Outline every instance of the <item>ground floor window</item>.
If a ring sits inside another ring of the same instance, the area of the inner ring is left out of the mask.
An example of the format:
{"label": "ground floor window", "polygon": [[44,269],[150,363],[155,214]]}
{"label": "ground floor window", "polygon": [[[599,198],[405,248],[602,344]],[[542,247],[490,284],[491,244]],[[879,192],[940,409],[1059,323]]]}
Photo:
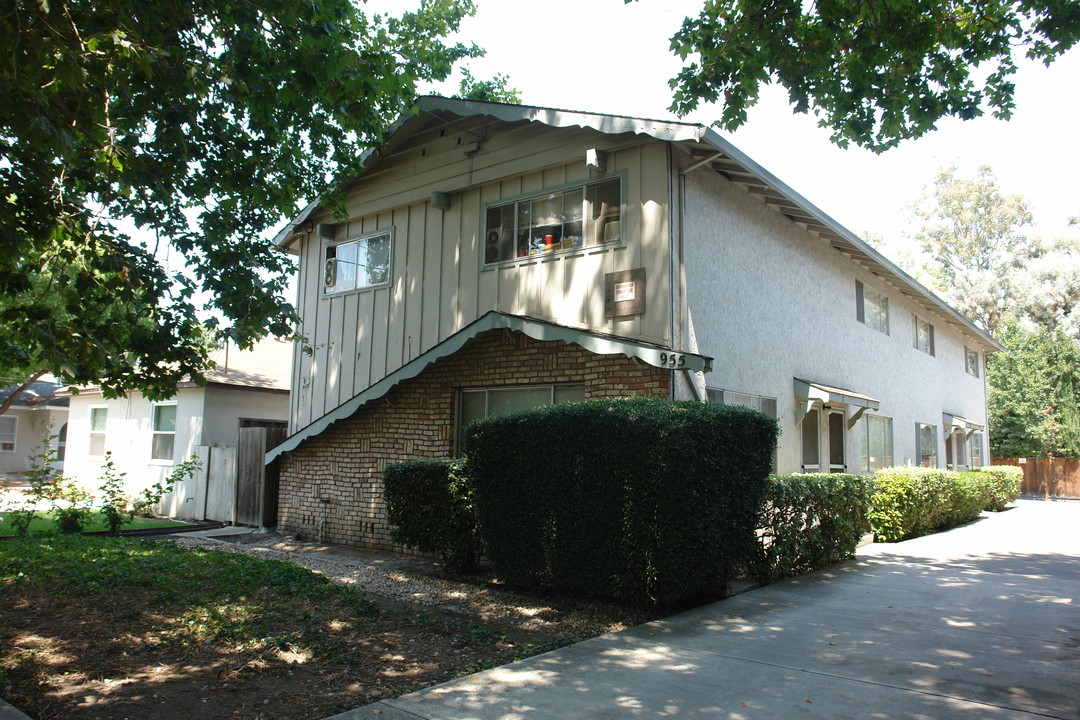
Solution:
{"label": "ground floor window", "polygon": [[937,428],[935,425],[918,423],[916,427],[917,436],[916,441],[916,448],[917,464],[926,467],[937,467],[937,456],[936,433]]}
{"label": "ground floor window", "polygon": [[16,449],[17,427],[17,418],[12,415],[7,417],[0,417],[0,451],[7,452],[14,452]]}
{"label": "ground floor window", "polygon": [[89,409],[89,441],[88,454],[93,457],[100,457],[105,455],[105,445],[108,409],[104,406],[100,407],[93,407]]}
{"label": "ground floor window", "polygon": [[[755,394],[738,392],[730,390],[707,388],[707,397],[710,402],[747,407],[762,413],[772,418],[777,419],[777,398]],[[777,458],[774,449],[771,472],[777,472]]]}
{"label": "ground floor window", "polygon": [[572,385],[541,385],[462,390],[460,394],[457,427],[457,446],[460,454],[461,432],[470,422],[493,415],[508,413],[543,406],[582,401],[586,398],[584,384]]}
{"label": "ground floor window", "polygon": [[176,423],[176,404],[155,404],[153,408],[152,445],[151,458],[155,460],[174,460],[174,451]]}
{"label": "ground floor window", "polygon": [[986,463],[983,454],[983,434],[980,432],[973,432],[968,440],[968,448],[970,467],[975,468],[983,467]]}
{"label": "ground floor window", "polygon": [[869,473],[876,470],[893,466],[893,439],[892,418],[874,415],[864,415],[860,420],[856,428],[854,440],[858,447],[859,465],[860,471]]}

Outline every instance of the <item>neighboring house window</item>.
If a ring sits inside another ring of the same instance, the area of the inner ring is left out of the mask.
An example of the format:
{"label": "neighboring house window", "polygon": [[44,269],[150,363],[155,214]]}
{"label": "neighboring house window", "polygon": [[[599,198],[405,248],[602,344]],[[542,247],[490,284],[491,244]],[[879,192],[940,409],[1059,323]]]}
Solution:
{"label": "neighboring house window", "polygon": [[[737,392],[729,390],[707,388],[707,397],[710,402],[747,407],[762,413],[774,419],[778,418],[776,398],[754,394]],[[774,448],[772,463],[772,472],[777,472],[777,462],[776,453]]]}
{"label": "neighboring house window", "polygon": [[68,427],[67,423],[64,423],[59,430],[57,441],[56,456],[56,462],[64,462],[66,455],[67,431]]}
{"label": "neighboring house window", "polygon": [[586,398],[584,385],[538,385],[536,386],[519,386],[461,391],[457,429],[460,443],[460,431],[472,421],[493,415],[502,414],[543,406],[582,401]]}
{"label": "neighboring house window", "polygon": [[323,270],[323,294],[341,293],[384,285],[389,282],[392,245],[392,231],[384,230],[339,242],[327,244],[325,248]]}
{"label": "neighboring house window", "polygon": [[967,468],[967,452],[968,444],[965,432],[961,430],[954,430],[946,439],[945,445],[946,455],[946,468],[952,470],[963,470]]}
{"label": "neighboring house window", "polygon": [[154,404],[153,408],[152,421],[152,439],[151,458],[157,460],[174,460],[174,453],[177,404]]}
{"label": "neighboring house window", "polygon": [[975,377],[980,377],[980,362],[979,353],[975,350],[965,347],[965,369],[967,373]]}
{"label": "neighboring house window", "polygon": [[985,463],[983,456],[983,434],[980,432],[973,432],[968,440],[968,450],[970,467],[975,468],[983,467]]}
{"label": "neighboring house window", "polygon": [[856,440],[859,444],[860,468],[862,472],[872,472],[879,469],[893,466],[893,424],[891,418],[874,415],[864,415],[859,424],[856,434]]}
{"label": "neighboring house window", "polygon": [[621,178],[617,177],[565,186],[487,206],[486,214],[484,263],[494,263],[607,243],[618,243],[621,239],[622,196]]}
{"label": "neighboring house window", "polygon": [[887,297],[871,288],[865,287],[862,282],[856,280],[856,294],[857,316],[858,321],[885,334],[889,334],[889,306]]}
{"label": "neighboring house window", "polygon": [[936,433],[937,427],[934,425],[918,423],[917,426],[917,433],[916,452],[918,465],[926,467],[937,467],[937,456]]}
{"label": "neighboring house window", "polygon": [[912,315],[913,321],[913,344],[915,348],[931,356],[935,355],[934,340],[934,328],[932,324],[916,315]]}
{"label": "neighboring house window", "polygon": [[0,415],[0,451],[5,452],[13,452],[16,450],[17,428],[17,418],[13,416],[4,417]]}
{"label": "neighboring house window", "polygon": [[96,457],[104,456],[105,452],[105,442],[107,418],[108,411],[107,407],[92,407],[89,411],[89,446],[88,455]]}

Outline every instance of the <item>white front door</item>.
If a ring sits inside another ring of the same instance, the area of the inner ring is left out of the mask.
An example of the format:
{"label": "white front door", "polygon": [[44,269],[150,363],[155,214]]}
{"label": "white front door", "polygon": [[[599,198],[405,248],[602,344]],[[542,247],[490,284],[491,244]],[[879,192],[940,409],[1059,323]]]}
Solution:
{"label": "white front door", "polygon": [[819,472],[840,473],[847,472],[846,457],[847,434],[846,429],[846,413],[842,407],[811,408],[801,420],[802,454],[802,472]]}

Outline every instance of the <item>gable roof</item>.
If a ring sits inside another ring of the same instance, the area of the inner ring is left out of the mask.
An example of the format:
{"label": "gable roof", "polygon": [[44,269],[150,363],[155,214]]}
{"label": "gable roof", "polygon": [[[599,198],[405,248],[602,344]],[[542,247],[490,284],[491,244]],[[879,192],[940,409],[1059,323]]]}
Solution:
{"label": "gable roof", "polygon": [[[975,337],[986,350],[1005,350],[1000,343],[860,238],[807,200],[737,148],[713,129],[700,124],[655,120],[523,105],[475,101],[425,95],[417,100],[414,112],[403,115],[394,122],[383,145],[365,151],[361,158],[365,171],[375,168],[381,157],[389,154],[432,117],[451,122],[453,117],[489,117],[506,122],[536,122],[555,128],[588,128],[607,134],[633,133],[672,143],[691,156],[691,164],[683,170],[684,174],[706,167],[726,178],[809,232],[823,240],[925,310]],[[311,203],[293,220],[279,231],[273,240],[281,249],[288,250],[297,233],[320,206],[318,201]]]}
{"label": "gable roof", "polygon": [[672,352],[683,360],[679,367],[687,370],[707,372],[711,370],[711,357],[674,351],[663,346],[604,333],[565,326],[539,319],[493,311],[489,311],[476,320],[311,423],[291,435],[265,455],[267,464],[281,454],[296,448],[306,439],[320,434],[335,422],[348,418],[368,402],[383,396],[399,383],[417,376],[431,364],[458,351],[469,341],[484,332],[495,329],[507,329],[521,332],[536,340],[574,343],[595,354],[622,354],[658,367],[670,367],[665,360]]}
{"label": "gable roof", "polygon": [[[40,408],[44,407],[57,408],[67,408],[70,401],[68,397],[57,395],[63,387],[51,382],[39,381],[30,384],[15,400],[12,404],[11,409],[22,408]],[[17,390],[19,386],[0,387],[0,405],[5,401]]]}
{"label": "gable roof", "polygon": [[[217,365],[205,373],[207,383],[212,384],[251,388],[289,391],[291,382],[291,372],[294,344],[291,339],[269,337],[259,341],[250,350],[242,350],[228,345],[212,354],[210,359]],[[181,383],[181,387],[195,386],[195,383]]]}

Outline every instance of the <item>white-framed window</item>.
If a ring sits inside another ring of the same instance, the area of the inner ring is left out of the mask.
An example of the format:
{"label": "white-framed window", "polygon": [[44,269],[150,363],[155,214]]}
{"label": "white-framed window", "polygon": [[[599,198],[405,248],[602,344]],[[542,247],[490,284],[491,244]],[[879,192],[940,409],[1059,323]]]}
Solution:
{"label": "white-framed window", "polygon": [[966,470],[968,466],[968,461],[967,454],[969,445],[966,433],[962,430],[954,430],[951,434],[946,437],[945,446],[946,455],[945,460],[947,469],[954,470]]}
{"label": "white-framed window", "polygon": [[[710,402],[747,407],[762,413],[774,419],[778,418],[776,398],[767,396],[722,389],[706,388],[707,398]],[[777,472],[777,456],[774,448],[771,472]]]}
{"label": "white-framed window", "polygon": [[984,459],[983,450],[983,433],[979,432],[973,432],[968,439],[968,448],[969,464],[971,468],[980,468],[987,464]]}
{"label": "white-framed window", "polygon": [[461,430],[472,421],[493,415],[502,414],[543,406],[582,401],[585,399],[585,389],[583,384],[546,385],[515,386],[460,390],[459,397],[457,432],[458,443],[460,448]]}
{"label": "white-framed window", "polygon": [[354,237],[341,241],[333,241],[325,243],[322,284],[324,295],[338,294],[388,285],[390,278],[393,238],[393,230],[387,229]]}
{"label": "white-framed window", "polygon": [[107,406],[89,407],[89,441],[88,454],[93,457],[100,457],[105,455],[105,449],[106,431],[108,410]]}
{"label": "white-framed window", "polygon": [[862,472],[870,473],[876,470],[893,466],[893,422],[892,418],[877,415],[870,415],[864,414],[858,424],[855,435],[855,441],[858,445],[859,467]]}
{"label": "white-framed window", "polygon": [[932,424],[916,423],[916,461],[919,466],[928,467],[937,467],[937,446],[936,442],[937,430],[937,426]]}
{"label": "white-framed window", "polygon": [[483,262],[489,264],[545,256],[552,253],[577,250],[583,247],[623,242],[623,184],[621,174],[561,186],[486,205]]}
{"label": "white-framed window", "polygon": [[980,356],[977,350],[974,350],[965,346],[965,371],[969,374],[977,378],[980,377],[980,369],[981,365],[980,360]]}
{"label": "white-framed window", "polygon": [[934,326],[929,322],[918,316],[913,314],[913,346],[920,351],[932,356],[935,356],[934,335]]}
{"label": "white-framed window", "polygon": [[0,452],[16,452],[17,436],[18,418],[12,415],[0,416]]}
{"label": "white-framed window", "polygon": [[856,280],[856,308],[858,321],[885,334],[889,334],[889,307],[888,298],[880,292],[866,286],[860,281]]}
{"label": "white-framed window", "polygon": [[151,459],[172,461],[174,457],[176,422],[176,413],[177,407],[176,403],[154,403],[152,407],[152,429]]}

